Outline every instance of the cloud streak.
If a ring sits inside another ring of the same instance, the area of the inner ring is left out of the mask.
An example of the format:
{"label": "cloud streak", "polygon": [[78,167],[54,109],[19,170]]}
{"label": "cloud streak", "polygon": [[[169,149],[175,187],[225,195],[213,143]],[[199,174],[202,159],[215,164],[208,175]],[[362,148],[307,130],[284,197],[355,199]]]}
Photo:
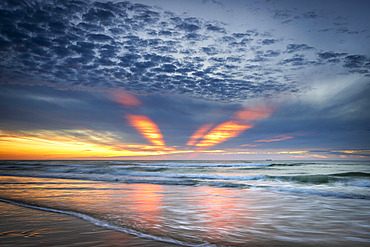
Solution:
{"label": "cloud streak", "polygon": [[115,101],[120,104],[124,107],[129,107],[129,108],[133,107],[137,107],[141,105],[141,102],[135,96],[128,92],[124,90],[120,89],[117,89],[113,91],[108,92],[113,99]]}
{"label": "cloud streak", "polygon": [[159,146],[165,146],[165,141],[164,143],[163,137],[157,125],[147,117],[142,115],[137,115],[127,114],[126,116],[132,126],[136,128],[143,136],[145,138],[151,143],[154,145]]}
{"label": "cloud streak", "polygon": [[[190,140],[187,145],[193,145],[197,147],[210,147],[218,144],[238,136],[243,132],[248,129],[252,128],[254,125],[251,121],[260,119],[268,117],[272,114],[273,110],[267,106],[261,107],[256,107],[246,108],[237,112],[232,116],[232,120],[222,123],[210,130],[211,126],[210,124],[205,125],[198,129],[190,138]],[[200,139],[200,141],[198,142],[195,141]]]}
{"label": "cloud streak", "polygon": [[237,136],[241,134],[245,130],[253,127],[253,125],[251,125],[241,124],[235,121],[229,121],[220,124],[213,128],[210,132],[203,136],[201,141],[195,144],[195,146],[200,147],[210,147],[223,142],[229,139]]}
{"label": "cloud streak", "polygon": [[196,131],[194,133],[190,138],[190,139],[186,145],[192,146],[196,144],[197,140],[201,139],[212,127],[212,124],[205,124]]}
{"label": "cloud streak", "polygon": [[293,138],[293,136],[278,136],[276,137],[267,139],[263,139],[254,141],[255,142],[264,142],[268,143],[269,142],[276,142],[281,141],[288,140]]}

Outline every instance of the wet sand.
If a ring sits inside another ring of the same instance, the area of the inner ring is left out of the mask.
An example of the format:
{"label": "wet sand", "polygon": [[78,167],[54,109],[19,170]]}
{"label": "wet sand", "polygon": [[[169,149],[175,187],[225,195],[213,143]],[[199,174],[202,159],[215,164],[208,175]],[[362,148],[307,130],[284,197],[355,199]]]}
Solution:
{"label": "wet sand", "polygon": [[117,231],[103,228],[78,218],[72,216],[27,208],[5,203],[0,201],[0,242],[2,247],[13,246],[102,246],[143,246],[145,247],[166,246],[170,247],[179,245],[172,244],[141,238]]}

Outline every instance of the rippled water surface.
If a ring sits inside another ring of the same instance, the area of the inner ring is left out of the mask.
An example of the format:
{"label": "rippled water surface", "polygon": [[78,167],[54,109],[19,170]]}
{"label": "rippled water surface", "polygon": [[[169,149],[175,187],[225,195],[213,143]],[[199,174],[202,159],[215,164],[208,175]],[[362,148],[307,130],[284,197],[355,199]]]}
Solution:
{"label": "rippled water surface", "polygon": [[13,202],[17,202],[63,213],[71,214],[100,225],[146,238],[150,238],[183,245],[252,246],[266,246],[275,245],[334,246],[340,244],[363,246],[370,244],[370,164],[366,162],[295,162],[198,161],[31,161],[3,161],[0,166],[0,198]]}

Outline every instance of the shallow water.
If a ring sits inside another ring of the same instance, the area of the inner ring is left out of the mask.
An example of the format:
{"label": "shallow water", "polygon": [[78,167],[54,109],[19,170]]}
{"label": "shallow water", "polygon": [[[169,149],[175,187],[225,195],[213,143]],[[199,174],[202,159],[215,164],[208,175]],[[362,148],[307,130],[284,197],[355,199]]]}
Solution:
{"label": "shallow water", "polygon": [[97,226],[87,221],[68,215],[42,210],[21,206],[0,202],[0,238],[1,247],[32,247],[49,246],[58,247],[67,246],[90,247],[100,247],[125,246],[156,247],[174,247],[179,245],[170,244],[142,238]]}
{"label": "shallow water", "polygon": [[269,162],[211,161],[117,161],[113,162],[101,161],[13,161],[0,164],[0,198],[68,213],[103,226],[139,236],[185,245],[250,246],[292,245],[317,246],[353,245],[364,246],[370,244],[370,190],[370,164],[366,162]]}

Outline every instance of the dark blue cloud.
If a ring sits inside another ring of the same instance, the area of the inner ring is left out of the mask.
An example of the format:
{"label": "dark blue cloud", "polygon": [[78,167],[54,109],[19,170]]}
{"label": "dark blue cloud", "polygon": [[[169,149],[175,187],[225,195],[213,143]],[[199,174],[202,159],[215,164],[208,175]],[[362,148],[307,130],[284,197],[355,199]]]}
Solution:
{"label": "dark blue cloud", "polygon": [[[226,24],[176,14],[147,5],[124,2],[115,3],[111,2],[62,0],[48,1],[8,1],[0,2],[0,65],[1,83],[42,84],[65,88],[122,88],[145,94],[156,92],[185,94],[192,97],[224,101],[237,101],[284,92],[295,92],[299,90],[293,79],[287,81],[284,76],[294,77],[298,71],[306,66],[318,66],[329,63],[344,67],[348,73],[369,75],[369,58],[365,55],[347,54],[329,51],[320,51],[311,45],[296,43],[275,37],[269,33],[261,33],[253,29],[237,32],[230,31]],[[274,17],[279,19],[293,18],[291,12],[283,10],[275,12]],[[317,12],[307,11],[302,17],[310,19],[317,18]],[[285,50],[280,47],[286,46]]]}
{"label": "dark blue cloud", "polygon": [[344,66],[352,71],[354,71],[363,74],[369,74],[370,70],[370,59],[363,55],[350,55],[345,57],[345,62]]}
{"label": "dark blue cloud", "polygon": [[262,40],[262,42],[263,45],[268,45],[276,43],[278,41],[275,39],[266,39]]}
{"label": "dark blue cloud", "polygon": [[319,53],[319,57],[323,59],[329,59],[341,57],[347,54],[345,53],[341,53],[329,52],[325,52],[323,53]]}
{"label": "dark blue cloud", "polygon": [[311,47],[306,44],[289,44],[286,49],[287,52],[290,53],[302,51],[305,51],[313,49],[313,47]]}
{"label": "dark blue cloud", "polygon": [[206,26],[206,30],[211,31],[218,32],[224,34],[226,33],[226,30],[222,27],[217,26],[212,24],[207,24]]}

